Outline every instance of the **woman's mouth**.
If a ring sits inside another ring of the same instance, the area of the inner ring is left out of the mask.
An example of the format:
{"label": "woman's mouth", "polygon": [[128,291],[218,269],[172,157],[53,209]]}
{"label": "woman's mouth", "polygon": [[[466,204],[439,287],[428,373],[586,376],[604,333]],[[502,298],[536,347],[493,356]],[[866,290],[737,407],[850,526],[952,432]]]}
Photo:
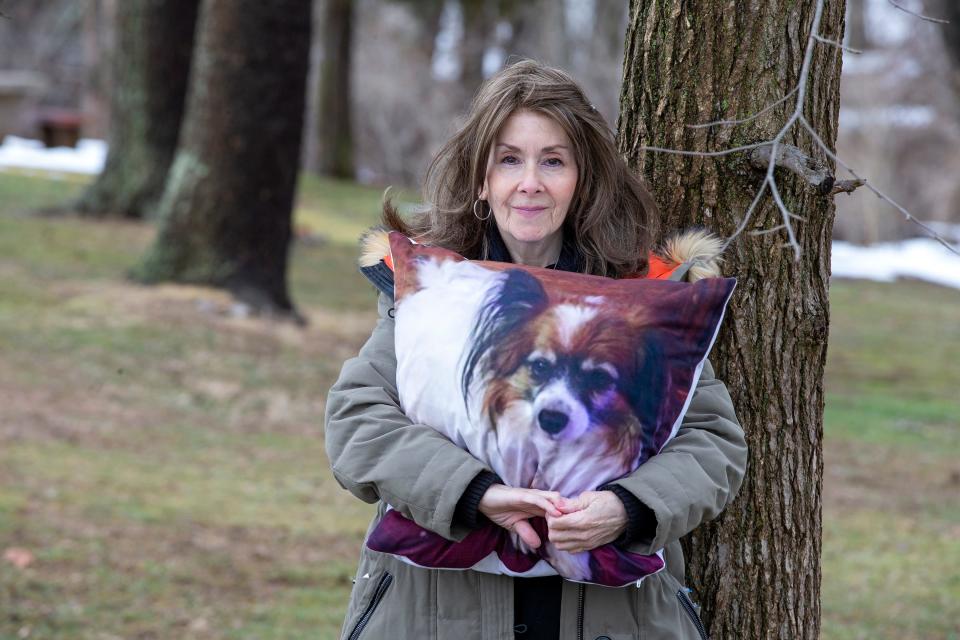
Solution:
{"label": "woman's mouth", "polygon": [[513,208],[517,211],[524,215],[531,215],[536,214],[542,211],[546,210],[547,207],[543,206],[514,206]]}

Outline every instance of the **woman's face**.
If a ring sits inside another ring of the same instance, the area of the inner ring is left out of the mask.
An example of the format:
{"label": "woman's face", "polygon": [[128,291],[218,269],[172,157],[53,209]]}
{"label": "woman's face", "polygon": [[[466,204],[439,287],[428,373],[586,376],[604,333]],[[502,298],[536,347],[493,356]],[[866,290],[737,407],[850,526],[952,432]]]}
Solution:
{"label": "woman's face", "polygon": [[513,255],[543,257],[556,261],[562,242],[562,227],[577,185],[578,170],[573,153],[572,145],[562,127],[549,117],[529,111],[518,111],[508,118],[497,136],[489,159],[485,181],[479,197],[488,202],[504,242]]}

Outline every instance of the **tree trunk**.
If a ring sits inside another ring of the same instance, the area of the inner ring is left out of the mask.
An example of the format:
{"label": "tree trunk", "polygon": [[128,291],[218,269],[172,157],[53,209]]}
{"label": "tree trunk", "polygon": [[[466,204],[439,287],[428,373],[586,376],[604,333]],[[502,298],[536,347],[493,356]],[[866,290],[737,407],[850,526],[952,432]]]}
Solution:
{"label": "tree trunk", "polygon": [[[515,3],[509,7],[512,26],[512,35],[504,45],[507,56],[515,56],[532,58],[551,66],[568,69],[570,61],[570,48],[566,30],[565,2],[556,0],[532,0],[525,2]],[[622,37],[622,33],[617,36]]]}
{"label": "tree trunk", "polygon": [[323,52],[318,89],[317,130],[317,156],[314,169],[318,174],[350,179],[354,178],[353,143],[351,119],[351,54],[353,23],[353,0],[328,0],[323,23]]}
{"label": "tree trunk", "polygon": [[86,215],[142,218],[149,214],[162,193],[166,177],[175,151],[184,108],[199,0],[131,0],[118,3],[116,9],[116,43],[113,59],[113,82],[109,131],[109,150],[104,169],[74,206],[78,211]]}
{"label": "tree trunk", "polygon": [[158,212],[160,226],[157,238],[133,276],[143,282],[176,281],[224,287],[255,309],[283,314],[293,312],[286,281],[293,204],[299,160],[310,38],[311,0],[280,0],[250,3],[239,0],[203,0],[186,117],[177,152]]}
{"label": "tree trunk", "polygon": [[[715,638],[818,638],[820,623],[820,584],[823,380],[829,316],[828,289],[833,202],[789,174],[777,172],[777,181],[787,206],[808,221],[794,223],[803,256],[795,262],[783,232],[760,236],[742,235],[725,253],[725,273],[738,277],[739,285],[711,359],[731,392],[750,447],[748,473],[736,502],[716,521],[699,527],[685,539],[688,583],[698,595],[707,627]],[[791,100],[747,124],[691,130],[686,124],[747,117],[782,97],[797,85],[816,3],[779,0],[753,4],[750,10],[732,10],[727,1],[632,0],[626,44],[618,143],[629,163],[644,175],[660,204],[664,231],[701,225],[726,238],[731,235],[760,185],[763,174],[751,168],[744,154],[707,158],[644,152],[643,145],[708,152],[773,138],[794,108]],[[841,56],[837,48],[818,44],[813,56],[804,113],[823,139],[832,146],[837,134]],[[839,41],[843,35],[844,0],[827,0],[819,30],[823,37]],[[772,229],[782,221],[769,195],[758,208],[748,229]],[[784,140],[823,160],[809,136],[795,128]]]}
{"label": "tree trunk", "polygon": [[947,24],[940,25],[943,41],[951,67],[950,82],[956,95],[960,101],[960,4],[952,0],[937,0],[939,1],[926,3],[930,8],[930,15],[947,20]]}
{"label": "tree trunk", "polygon": [[847,7],[847,33],[848,37],[847,44],[851,48],[863,51],[870,48],[870,42],[866,27],[867,5],[867,0],[848,0]]}
{"label": "tree trunk", "polygon": [[460,53],[461,67],[460,84],[465,104],[474,95],[484,79],[483,68],[483,61],[486,50],[489,44],[491,31],[495,21],[494,8],[489,0],[460,0],[463,18],[463,34],[460,44]]}

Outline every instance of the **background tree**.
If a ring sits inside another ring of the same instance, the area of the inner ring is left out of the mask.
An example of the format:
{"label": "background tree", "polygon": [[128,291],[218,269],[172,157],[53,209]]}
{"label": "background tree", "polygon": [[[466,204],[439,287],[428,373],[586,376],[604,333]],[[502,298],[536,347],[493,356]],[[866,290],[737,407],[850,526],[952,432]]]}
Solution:
{"label": "background tree", "polygon": [[[784,232],[741,237],[725,252],[726,272],[738,277],[739,285],[711,360],[727,384],[746,432],[750,450],[749,471],[737,500],[717,521],[700,528],[686,538],[688,582],[696,590],[709,631],[716,638],[819,638],[820,587],[823,385],[829,315],[828,288],[833,203],[790,174],[776,174],[781,194],[790,210],[803,213],[804,222],[794,222],[801,258],[782,248]],[[645,151],[644,146],[711,151],[770,139],[783,126],[794,106],[790,100],[740,126],[688,127],[691,123],[746,117],[777,101],[797,86],[816,4],[779,0],[758,4],[750,11],[730,11],[729,3],[713,0],[691,3],[680,0],[632,0],[627,35],[618,144],[630,163],[644,174],[655,193],[666,230],[703,225],[723,236],[731,236],[757,192],[761,177],[742,153],[715,158],[683,156]],[[815,47],[803,113],[823,139],[832,146],[837,132],[841,59],[838,48],[822,44]],[[844,1],[827,0],[819,35],[838,42],[843,36]],[[768,196],[756,211],[749,229],[772,229],[781,223],[781,215]],[[812,153],[814,144],[799,127],[784,140]]]}
{"label": "background tree", "polygon": [[960,99],[960,4],[952,0],[939,0],[933,2],[931,13],[936,10],[936,14],[949,22],[941,25],[943,41],[951,64],[952,72],[951,83],[956,95]]}
{"label": "background tree", "polygon": [[322,42],[323,53],[320,65],[316,118],[317,126],[317,155],[313,168],[317,174],[350,179],[354,178],[353,145],[351,108],[351,86],[353,23],[354,19],[353,0],[327,0],[324,12]]}
{"label": "background tree", "polygon": [[133,275],[144,282],[175,281],[225,287],[256,309],[280,313],[293,312],[286,281],[292,210],[299,160],[310,38],[311,0],[278,0],[268,3],[250,3],[239,0],[204,0],[199,21],[198,41],[192,68],[187,111],[175,158],[158,212],[159,230],[155,242]]}
{"label": "background tree", "polygon": [[498,15],[496,3],[491,0],[459,0],[463,17],[463,34],[460,40],[460,84],[466,102],[472,97],[484,79],[483,67],[484,59]]}
{"label": "background tree", "polygon": [[846,22],[847,44],[851,48],[862,51],[868,49],[870,45],[869,35],[866,28],[867,14],[868,9],[866,5],[868,0],[847,0],[847,18]]}
{"label": "background tree", "polygon": [[109,134],[109,150],[103,171],[84,193],[74,207],[80,212],[89,215],[141,218],[149,213],[162,193],[167,173],[175,151],[184,108],[199,0],[130,0],[116,4],[116,46],[113,58],[113,85]]}

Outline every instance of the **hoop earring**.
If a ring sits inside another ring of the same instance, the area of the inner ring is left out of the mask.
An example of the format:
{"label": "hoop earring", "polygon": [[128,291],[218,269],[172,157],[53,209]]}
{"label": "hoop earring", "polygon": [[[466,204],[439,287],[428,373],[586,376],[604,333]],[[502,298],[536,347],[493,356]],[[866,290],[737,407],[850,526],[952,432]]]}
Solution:
{"label": "hoop earring", "polygon": [[474,202],[473,209],[473,213],[476,218],[481,221],[485,221],[489,219],[492,213],[492,209],[488,210],[486,217],[481,217],[477,212],[477,205],[484,201],[478,199]]}

